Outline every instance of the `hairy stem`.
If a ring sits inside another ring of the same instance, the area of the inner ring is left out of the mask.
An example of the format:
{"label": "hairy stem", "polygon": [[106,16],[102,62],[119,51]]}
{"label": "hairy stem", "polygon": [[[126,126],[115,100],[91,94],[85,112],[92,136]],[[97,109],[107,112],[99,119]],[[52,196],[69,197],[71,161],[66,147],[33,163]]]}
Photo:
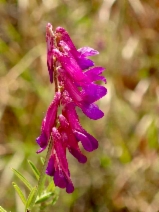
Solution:
{"label": "hairy stem", "polygon": [[50,139],[49,145],[45,160],[42,170],[40,174],[40,177],[38,182],[37,195],[39,195],[40,196],[42,192],[43,188],[43,181],[46,174],[45,173],[46,168],[48,163],[49,157],[51,153],[52,147],[52,143],[53,145],[52,139]]}
{"label": "hairy stem", "polygon": [[31,212],[32,208],[35,204],[37,197],[37,196],[41,196],[42,190],[43,192],[44,179],[46,174],[45,173],[46,168],[48,163],[49,157],[51,153],[52,145],[53,144],[52,139],[50,139],[49,144],[48,150],[46,156],[44,164],[41,171],[40,176],[37,187],[37,190],[34,196],[34,198],[33,198],[31,203],[30,204],[30,208],[26,210],[28,211],[26,212]]}

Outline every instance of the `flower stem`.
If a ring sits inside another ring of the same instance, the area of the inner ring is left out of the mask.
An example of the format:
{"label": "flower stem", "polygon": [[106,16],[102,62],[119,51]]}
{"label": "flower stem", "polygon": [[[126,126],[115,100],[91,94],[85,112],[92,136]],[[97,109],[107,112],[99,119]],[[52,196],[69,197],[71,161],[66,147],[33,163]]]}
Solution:
{"label": "flower stem", "polygon": [[27,209],[27,212],[31,212],[32,209],[35,204],[37,197],[37,196],[41,196],[41,194],[43,190],[44,181],[45,177],[45,173],[46,167],[48,163],[49,157],[51,152],[52,146],[52,139],[50,139],[49,144],[48,150],[46,156],[44,164],[41,171],[37,187],[36,191],[34,195],[34,198],[32,198],[32,201],[31,201],[29,209]]}
{"label": "flower stem", "polygon": [[40,196],[42,192],[43,188],[43,182],[46,174],[45,173],[46,168],[48,163],[49,157],[51,153],[52,147],[53,144],[52,139],[50,139],[48,149],[44,163],[42,170],[40,174],[40,177],[38,182],[37,195],[39,195]]}

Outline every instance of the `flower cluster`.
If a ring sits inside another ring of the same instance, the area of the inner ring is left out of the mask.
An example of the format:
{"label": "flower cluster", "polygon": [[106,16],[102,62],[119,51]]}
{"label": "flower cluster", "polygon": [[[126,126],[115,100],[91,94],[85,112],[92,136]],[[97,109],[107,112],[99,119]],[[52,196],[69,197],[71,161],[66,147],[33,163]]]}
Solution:
{"label": "flower cluster", "polygon": [[[104,67],[95,67],[93,61],[86,57],[98,54],[99,52],[89,47],[84,47],[77,50],[66,30],[61,27],[57,27],[55,31],[49,22],[46,27],[47,57],[47,64],[50,78],[50,82],[55,84],[55,96],[46,113],[45,117],[42,122],[41,133],[39,137],[36,140],[40,148],[39,153],[43,151],[47,147],[49,142],[53,142],[51,153],[46,170],[46,174],[53,176],[55,185],[61,188],[66,188],[67,193],[72,193],[74,189],[73,183],[70,178],[70,174],[66,157],[66,148],[80,163],[84,163],[88,160],[85,155],[83,155],[79,147],[79,142],[81,142],[84,149],[90,152],[94,150],[98,147],[98,143],[96,139],[81,127],[75,107],[79,107],[88,118],[96,120],[102,118],[104,114],[94,102],[105,96],[107,92],[106,88],[94,82],[101,80],[106,83],[105,77],[101,75],[104,70]],[[58,111],[62,111],[60,115]]]}

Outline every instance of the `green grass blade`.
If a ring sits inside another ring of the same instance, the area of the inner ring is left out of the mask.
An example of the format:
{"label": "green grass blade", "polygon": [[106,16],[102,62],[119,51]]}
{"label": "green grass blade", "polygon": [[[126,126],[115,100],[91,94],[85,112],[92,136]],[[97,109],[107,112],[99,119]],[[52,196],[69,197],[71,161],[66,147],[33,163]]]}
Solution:
{"label": "green grass blade", "polygon": [[16,170],[12,168],[13,171],[16,176],[27,186],[30,191],[32,190],[32,186],[30,184],[24,177],[25,176],[21,176],[23,175]]}
{"label": "green grass blade", "polygon": [[7,212],[5,209],[0,206],[0,212]]}
{"label": "green grass blade", "polygon": [[39,170],[37,169],[33,163],[29,160],[28,161],[28,162],[37,180],[39,180],[40,174]]}
{"label": "green grass blade", "polygon": [[21,190],[17,184],[13,182],[12,184],[14,187],[17,193],[25,206],[26,203],[26,197],[25,199],[24,195]]}
{"label": "green grass blade", "polygon": [[37,187],[34,187],[31,191],[26,202],[25,210],[26,212],[32,209],[33,205],[34,206],[37,194]]}

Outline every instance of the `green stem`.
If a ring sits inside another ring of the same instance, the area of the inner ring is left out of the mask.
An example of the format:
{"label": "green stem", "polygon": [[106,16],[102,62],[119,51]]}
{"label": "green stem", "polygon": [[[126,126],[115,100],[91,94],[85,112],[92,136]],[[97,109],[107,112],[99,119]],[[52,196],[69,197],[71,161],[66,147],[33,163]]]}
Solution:
{"label": "green stem", "polygon": [[42,192],[43,188],[43,181],[46,174],[45,173],[45,172],[48,162],[51,152],[53,143],[51,138],[49,144],[49,145],[45,160],[42,170],[40,176],[38,183],[37,194],[38,195],[40,196]]}
{"label": "green stem", "polygon": [[31,212],[32,208],[35,204],[37,197],[37,196],[41,196],[41,194],[43,190],[43,182],[46,174],[45,173],[45,172],[48,162],[51,152],[53,143],[51,138],[49,144],[49,145],[45,160],[43,167],[41,171],[37,187],[37,190],[34,196],[34,199],[33,197],[31,204],[30,202],[30,207],[27,211],[27,212]]}

